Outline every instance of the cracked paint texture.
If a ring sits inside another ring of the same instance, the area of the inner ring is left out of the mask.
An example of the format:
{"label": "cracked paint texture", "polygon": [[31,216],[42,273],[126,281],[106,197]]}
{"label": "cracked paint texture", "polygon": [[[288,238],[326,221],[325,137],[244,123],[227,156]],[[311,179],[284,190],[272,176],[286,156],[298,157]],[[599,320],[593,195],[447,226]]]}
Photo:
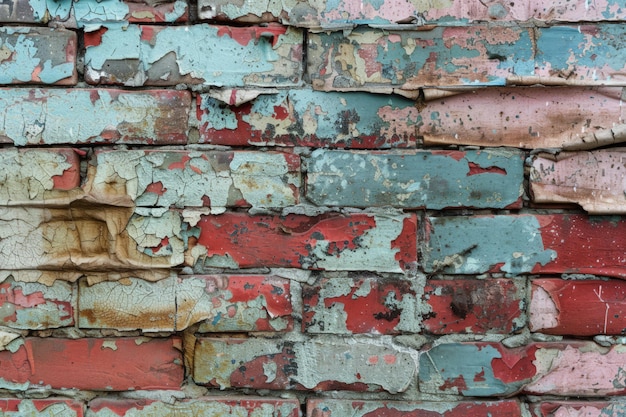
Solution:
{"label": "cracked paint texture", "polygon": [[385,31],[358,27],[347,36],[340,32],[312,34],[308,37],[309,52],[307,69],[314,88],[324,90],[371,90],[398,87],[409,90],[432,86],[503,86],[508,84],[529,85],[540,83],[550,85],[623,85],[624,62],[618,58],[623,47],[619,29],[615,25],[599,24],[595,26],[532,28],[493,26],[436,27],[429,31]]}
{"label": "cracked paint texture", "polygon": [[126,24],[131,23],[163,23],[186,22],[189,14],[188,5],[185,1],[179,0],[151,4],[147,2],[138,2],[118,0],[81,0],[73,4],[72,17],[77,27],[84,28],[89,31],[94,30],[103,24],[120,23]]}
{"label": "cracked paint texture", "polygon": [[0,205],[11,206],[47,205],[45,206],[66,204],[83,194],[80,188],[80,159],[78,153],[71,149],[32,149],[18,150],[14,148],[5,148],[0,151]]}
{"label": "cracked paint texture", "polygon": [[288,24],[316,29],[330,30],[357,25],[377,24],[381,25],[400,24],[413,24],[418,25],[431,24],[455,26],[475,21],[498,21],[503,22],[537,20],[544,22],[610,21],[623,19],[624,0],[607,0],[597,1],[590,7],[589,2],[582,0],[571,1],[565,0],[553,1],[547,4],[541,1],[509,2],[492,0],[475,3],[461,0],[393,0],[389,1],[365,0],[316,0],[302,1],[290,0],[263,2],[248,0],[236,2],[221,0],[199,0],[199,16],[203,19],[215,19],[223,21],[252,22],[279,21]]}
{"label": "cracked paint texture", "polygon": [[224,106],[223,102],[208,94],[198,95],[198,106],[201,142],[234,146],[256,145],[332,147],[357,149],[403,147],[414,147],[417,139],[416,130],[419,113],[414,106],[414,101],[398,96],[375,95],[364,93],[326,93],[306,89],[282,91],[272,94],[262,94],[252,101],[245,104]]}
{"label": "cracked paint texture", "polygon": [[416,296],[419,288],[415,288],[410,281],[395,279],[384,280],[377,277],[348,279],[334,278],[323,279],[314,285],[303,285],[303,331],[310,333],[353,334],[363,333],[384,334],[398,334],[404,332],[420,332],[422,307]]}
{"label": "cracked paint texture", "polygon": [[626,214],[626,182],[623,169],[626,169],[626,148],[613,148],[609,150],[601,150],[590,152],[562,152],[555,156],[549,155],[539,155],[534,157],[530,174],[530,188],[534,203],[575,203],[591,214]]}
{"label": "cracked paint texture", "polygon": [[415,417],[481,417],[485,416],[522,417],[522,410],[519,403],[514,400],[509,400],[486,402],[478,401],[464,402],[398,401],[347,400],[337,399],[308,399],[307,404],[307,417],[341,417],[345,416],[358,417],[394,416]]}
{"label": "cracked paint texture", "polygon": [[620,402],[596,401],[546,401],[532,405],[531,410],[536,417],[600,417],[619,416],[626,413],[626,405]]}
{"label": "cracked paint texture", "polygon": [[231,212],[220,215],[202,216],[197,225],[199,232],[197,243],[189,252],[197,266],[236,268],[275,267],[333,270],[366,270],[384,272],[401,272],[415,264],[417,253],[416,245],[417,223],[415,215],[397,213],[382,215],[352,213],[348,215],[328,214],[312,217],[301,215],[273,216],[251,215]]}
{"label": "cracked paint texture", "polygon": [[180,83],[238,87],[247,86],[298,86],[301,80],[302,33],[297,30],[280,26],[241,28],[201,24],[181,27],[163,27],[143,25],[132,25],[125,27],[111,25],[86,34],[85,75],[87,82],[94,84],[121,84],[129,86],[156,85],[175,85]]}
{"label": "cracked paint texture", "polygon": [[417,133],[423,135],[425,145],[454,145],[505,146],[529,149],[540,148],[559,148],[579,145],[587,141],[589,136],[622,123],[626,115],[621,104],[622,87],[581,87],[571,86],[543,88],[525,87],[491,88],[476,89],[435,100],[428,101],[417,117]]}
{"label": "cracked paint texture", "polygon": [[[189,92],[165,90],[133,91],[98,89],[29,89],[0,89],[0,141],[20,146],[35,145],[110,143],[149,144],[181,144],[187,141],[187,124],[191,98]],[[81,117],[75,116],[78,111]]]}
{"label": "cracked paint texture", "polygon": [[269,152],[210,152],[125,150],[121,151],[105,151],[97,153],[96,160],[90,167],[86,192],[97,201],[140,207],[262,207],[283,207],[299,203],[300,160],[298,155]]}
{"label": "cracked paint texture", "polygon": [[18,84],[31,83],[65,85],[72,85],[77,83],[76,60],[77,39],[75,33],[64,29],[55,28],[15,27],[0,27],[0,84]]}
{"label": "cracked paint texture", "polygon": [[90,402],[86,417],[178,417],[182,415],[205,416],[269,417],[299,417],[299,402],[295,399],[269,399],[251,396],[229,396],[227,397],[202,397],[195,399],[179,401],[173,404],[161,401],[146,399],[121,399],[121,400],[98,398]]}
{"label": "cracked paint texture", "polygon": [[622,335],[626,326],[626,282],[619,280],[612,280],[606,281],[594,280],[567,281],[559,279],[533,279],[532,284],[532,291],[529,308],[529,327],[531,331],[551,334],[581,336],[592,336],[602,334]]}
{"label": "cracked paint texture", "polygon": [[377,153],[320,150],[313,151],[307,161],[307,199],[317,205],[358,207],[385,206],[412,208],[440,209],[452,207],[502,208],[521,207],[523,175],[523,163],[522,154],[513,150],[447,151],[412,151]]}
{"label": "cracked paint texture", "polygon": [[393,393],[405,391],[415,376],[416,365],[412,356],[393,347],[366,343],[323,343],[314,341],[298,342],[277,341],[266,339],[219,339],[201,338],[196,342],[193,378],[198,383],[224,388],[289,389],[322,391],[336,389],[355,391],[379,391],[383,390]]}
{"label": "cracked paint texture", "polygon": [[83,417],[83,404],[77,401],[59,398],[54,398],[50,399],[0,399],[0,411],[3,417],[19,417],[23,416],[36,417],[53,417],[57,416],[72,417]]}

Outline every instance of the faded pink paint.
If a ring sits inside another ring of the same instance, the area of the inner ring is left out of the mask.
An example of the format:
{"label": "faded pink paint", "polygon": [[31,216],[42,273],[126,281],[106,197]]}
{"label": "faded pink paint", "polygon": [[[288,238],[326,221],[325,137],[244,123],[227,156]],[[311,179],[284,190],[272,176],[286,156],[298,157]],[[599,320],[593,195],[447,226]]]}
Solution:
{"label": "faded pink paint", "polygon": [[558,318],[559,312],[549,293],[539,286],[532,291],[531,305],[532,307],[529,313],[529,324],[531,331],[535,331],[538,329],[547,329],[556,327],[558,324]]}

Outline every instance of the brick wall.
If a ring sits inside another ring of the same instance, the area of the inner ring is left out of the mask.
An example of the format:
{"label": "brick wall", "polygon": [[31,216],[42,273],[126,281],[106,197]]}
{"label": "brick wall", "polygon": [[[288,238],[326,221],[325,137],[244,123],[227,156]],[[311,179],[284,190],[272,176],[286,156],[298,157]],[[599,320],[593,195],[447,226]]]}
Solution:
{"label": "brick wall", "polygon": [[197,3],[129,0],[4,0],[0,2],[0,296],[0,415],[12,416],[245,416],[249,417],[614,416],[626,414],[626,221],[625,150],[618,145],[626,139],[622,110],[626,7],[624,0],[534,1],[310,1],[201,0]]}

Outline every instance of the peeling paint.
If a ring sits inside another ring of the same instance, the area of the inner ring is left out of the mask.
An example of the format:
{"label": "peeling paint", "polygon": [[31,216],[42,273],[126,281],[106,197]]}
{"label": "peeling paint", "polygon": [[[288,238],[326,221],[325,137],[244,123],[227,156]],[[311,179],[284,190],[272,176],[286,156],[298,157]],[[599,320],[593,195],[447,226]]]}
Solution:
{"label": "peeling paint", "polygon": [[3,417],[16,417],[20,416],[39,417],[53,417],[57,416],[72,417],[83,417],[83,404],[76,401],[58,398],[59,399],[0,399],[0,411]]}
{"label": "peeling paint", "polygon": [[188,18],[188,6],[186,2],[181,0],[171,1],[161,4],[157,3],[151,4],[148,2],[137,2],[118,0],[82,0],[74,2],[72,13],[70,20],[74,19],[77,27],[86,29],[91,32],[103,24],[119,23],[123,24],[136,23],[163,23],[186,22]]}

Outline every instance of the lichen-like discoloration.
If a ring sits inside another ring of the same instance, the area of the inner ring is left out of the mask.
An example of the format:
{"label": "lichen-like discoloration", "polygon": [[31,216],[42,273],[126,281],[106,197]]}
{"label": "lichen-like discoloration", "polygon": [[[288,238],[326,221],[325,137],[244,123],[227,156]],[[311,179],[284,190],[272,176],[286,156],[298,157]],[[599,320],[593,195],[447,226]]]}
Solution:
{"label": "lichen-like discoloration", "polygon": [[416,208],[439,209],[452,207],[503,208],[520,206],[523,187],[523,158],[520,152],[508,150],[456,151],[411,151],[379,153],[315,150],[307,161],[307,199],[318,205],[367,207],[372,206],[391,206],[405,208]]}
{"label": "lichen-like discoloration", "polygon": [[80,188],[80,160],[78,154],[71,149],[36,149],[18,150],[14,148],[8,148],[0,151],[0,205],[10,206],[51,205],[67,204],[83,194]]}
{"label": "lichen-like discoloration", "polygon": [[409,89],[432,86],[503,86],[509,84],[530,85],[540,83],[554,85],[623,85],[622,76],[616,75],[625,72],[625,65],[619,53],[623,46],[618,26],[608,24],[599,24],[595,26],[532,28],[478,25],[454,27],[436,27],[429,31],[386,31],[373,29],[357,28],[347,36],[340,32],[313,34],[309,36],[308,71],[314,88],[326,90],[375,90],[379,88],[399,87]]}
{"label": "lichen-like discoloration", "polygon": [[[427,236],[423,246],[424,269],[428,272],[437,272],[459,274],[478,274],[494,270],[499,270],[513,275],[532,272],[537,264],[545,265],[557,258],[557,253],[543,242],[539,220],[534,216],[525,216],[486,216],[464,217],[430,217]],[[498,233],[494,234],[495,229]]]}
{"label": "lichen-like discoloration", "polygon": [[191,96],[189,92],[157,90],[145,91],[132,91],[97,89],[74,89],[70,90],[34,89],[30,90],[0,89],[0,140],[20,146],[29,145],[40,145],[96,143],[169,144],[178,143],[186,143]]}
{"label": "lichen-like discoloration", "polygon": [[436,100],[428,101],[417,118],[417,133],[423,135],[425,145],[452,145],[507,146],[529,149],[538,148],[556,148],[579,145],[591,135],[610,128],[617,124],[621,124],[626,116],[626,110],[621,104],[622,87],[566,87],[536,88],[530,87],[487,88],[472,90]]}
{"label": "lichen-like discoloration", "polygon": [[592,152],[563,152],[556,156],[547,155],[534,157],[530,173],[530,184],[533,201],[537,203],[574,203],[579,205],[586,211],[592,214],[626,214],[626,183],[624,179],[626,153],[625,149],[614,149],[607,150],[600,150]]}
{"label": "lichen-like discoloration", "polygon": [[308,269],[343,270],[366,270],[384,272],[401,272],[412,267],[417,261],[417,224],[415,215],[397,213],[385,215],[355,213],[347,215],[329,214],[312,217],[303,215],[271,216],[252,216],[245,213],[226,213],[222,215],[202,216],[197,226],[199,230],[198,245],[189,251],[199,266],[238,268],[271,267],[292,267]]}
{"label": "lichen-like discoloration", "polygon": [[3,417],[17,417],[21,416],[38,417],[53,417],[57,416],[78,417],[83,417],[83,404],[77,401],[59,398],[57,399],[4,399],[0,400],[0,411]]}
{"label": "lichen-like discoloration", "polygon": [[300,161],[298,156],[292,154],[251,152],[206,152],[133,150],[129,151],[107,151],[98,153],[94,164],[90,169],[86,193],[98,201],[145,207],[232,207],[236,206],[259,207],[284,207],[298,203],[300,180]]}
{"label": "lichen-like discoloration", "polygon": [[300,84],[302,72],[302,33],[295,29],[281,27],[261,28],[244,28],[202,25],[180,27],[130,26],[124,28],[112,25],[87,34],[85,56],[87,81],[91,83],[122,84],[131,86],[152,85],[174,85],[184,83],[237,87],[246,86],[295,86]]}
{"label": "lichen-like discoloration", "polygon": [[225,106],[223,102],[207,94],[197,96],[200,115],[200,133],[202,142],[227,145],[258,145],[333,147],[363,149],[370,148],[415,147],[417,122],[421,117],[413,101],[399,96],[375,95],[363,93],[326,93],[305,89],[284,91],[272,94],[262,94],[249,103]]}
{"label": "lichen-like discoloration", "polygon": [[[405,391],[411,383],[416,374],[416,364],[410,354],[389,346],[366,343],[340,343],[308,341],[304,342],[275,341],[267,339],[218,339],[202,338],[196,343],[193,378],[198,383],[222,387],[248,387],[262,389],[312,389],[317,390],[344,389],[360,391],[374,391],[385,390],[392,393]],[[277,370],[269,375],[263,371],[271,367]]]}
{"label": "lichen-like discoloration", "polygon": [[76,61],[77,38],[74,32],[58,28],[12,27],[0,27],[0,84],[17,84],[32,83],[45,84],[72,85],[77,82]]}
{"label": "lichen-like discoloration", "polygon": [[55,282],[52,286],[48,286],[36,283],[30,283],[16,282],[11,279],[0,283],[0,325],[17,329],[39,330],[53,328],[65,327],[74,325],[74,311],[76,299],[71,285],[61,281]]}

